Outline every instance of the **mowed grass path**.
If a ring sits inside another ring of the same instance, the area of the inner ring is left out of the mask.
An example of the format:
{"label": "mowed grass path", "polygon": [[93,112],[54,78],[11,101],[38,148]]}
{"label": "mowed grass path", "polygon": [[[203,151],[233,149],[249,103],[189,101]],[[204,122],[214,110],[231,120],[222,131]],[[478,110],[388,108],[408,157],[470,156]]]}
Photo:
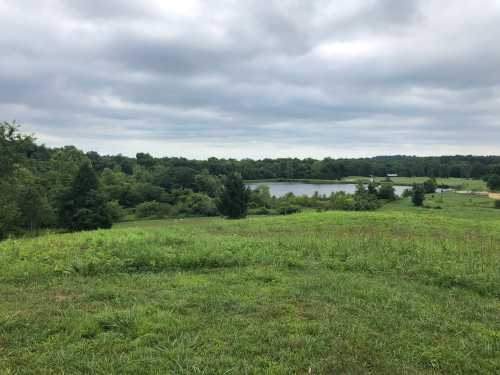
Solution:
{"label": "mowed grass path", "polygon": [[143,374],[308,374],[349,374],[364,373],[395,374],[466,373],[489,374],[500,373],[500,212],[485,205],[483,201],[472,201],[470,216],[453,214],[459,204],[446,195],[443,209],[414,209],[399,201],[377,212],[337,212],[296,214],[288,217],[267,217],[242,220],[202,219],[139,222],[118,225],[114,230],[44,236],[36,239],[11,240],[0,243],[0,374]]}

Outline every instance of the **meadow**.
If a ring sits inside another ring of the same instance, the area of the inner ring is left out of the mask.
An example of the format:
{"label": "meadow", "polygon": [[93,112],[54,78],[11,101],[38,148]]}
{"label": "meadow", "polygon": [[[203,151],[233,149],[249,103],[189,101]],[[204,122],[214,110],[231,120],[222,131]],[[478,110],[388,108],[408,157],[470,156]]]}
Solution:
{"label": "meadow", "polygon": [[[478,179],[456,178],[449,177],[451,178],[436,178],[437,185],[444,185],[448,186],[453,189],[457,190],[474,191],[488,191],[487,185],[485,181]],[[406,185],[421,184],[429,178],[427,177],[391,177],[391,179],[395,185]],[[354,182],[358,180],[368,181],[370,180],[365,177],[350,176],[352,177],[346,177],[344,181]],[[385,177],[374,177],[375,182],[381,182],[385,180]]]}
{"label": "meadow", "polygon": [[226,220],[218,218],[144,221],[117,224],[113,229],[67,234],[48,234],[37,238],[7,240],[0,243],[0,374],[314,374],[500,374],[500,213],[488,198],[445,193],[426,197],[426,208],[414,208],[408,199],[391,202],[375,212],[306,212],[288,216],[252,217],[242,220]]}

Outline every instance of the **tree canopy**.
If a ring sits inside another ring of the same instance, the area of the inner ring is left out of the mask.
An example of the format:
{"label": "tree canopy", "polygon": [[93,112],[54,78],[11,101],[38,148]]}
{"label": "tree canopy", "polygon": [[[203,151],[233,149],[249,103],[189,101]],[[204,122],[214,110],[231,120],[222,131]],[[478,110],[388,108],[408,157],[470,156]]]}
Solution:
{"label": "tree canopy", "polygon": [[[310,159],[286,158],[251,160],[210,158],[206,160],[191,160],[180,157],[155,157],[147,153],[138,153],[133,157],[121,155],[101,155],[94,151],[84,152],[72,146],[50,148],[37,143],[32,135],[23,134],[16,123],[1,122],[0,130],[0,238],[53,227],[75,230],[80,228],[105,227],[110,225],[106,208],[111,219],[118,220],[124,217],[167,217],[207,216],[227,213],[220,210],[223,192],[231,191],[226,184],[237,176],[240,190],[244,180],[263,179],[337,179],[349,176],[386,176],[389,172],[404,177],[423,176],[432,177],[424,185],[425,192],[432,192],[437,188],[436,177],[481,178],[488,182],[490,190],[499,190],[500,156],[461,156],[421,157],[396,155],[354,159],[338,158]],[[392,199],[391,186],[384,184],[359,185],[356,195],[335,194],[330,197],[315,197],[309,198],[290,196],[274,199],[264,187],[250,194],[247,201],[251,213],[295,212],[295,206],[323,209],[376,209],[380,199]],[[239,202],[234,205],[242,208],[247,197],[234,195]],[[244,210],[234,209],[235,216],[243,215]]]}

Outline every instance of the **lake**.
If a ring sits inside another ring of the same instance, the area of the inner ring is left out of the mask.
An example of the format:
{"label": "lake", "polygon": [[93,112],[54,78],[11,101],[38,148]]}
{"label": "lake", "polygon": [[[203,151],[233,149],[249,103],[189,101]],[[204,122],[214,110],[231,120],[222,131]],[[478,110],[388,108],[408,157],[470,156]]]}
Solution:
{"label": "lake", "polygon": [[[269,187],[271,196],[281,197],[290,192],[298,196],[303,195],[312,196],[316,191],[321,195],[329,196],[333,192],[343,191],[350,194],[356,193],[356,185],[351,183],[339,184],[320,184],[308,183],[286,182],[261,182],[257,183],[251,183],[246,185],[252,189],[259,187],[257,186],[265,185]],[[405,189],[412,188],[409,186],[394,186],[395,192],[399,197]]]}

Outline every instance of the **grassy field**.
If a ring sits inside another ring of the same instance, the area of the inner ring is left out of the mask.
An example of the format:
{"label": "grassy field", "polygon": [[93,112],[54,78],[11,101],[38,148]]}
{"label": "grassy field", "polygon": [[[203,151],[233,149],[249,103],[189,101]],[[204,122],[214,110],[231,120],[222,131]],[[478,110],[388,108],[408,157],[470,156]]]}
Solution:
{"label": "grassy field", "polygon": [[264,217],[233,221],[215,218],[124,223],[111,230],[70,234],[48,235],[33,239],[10,240],[0,243],[0,374],[308,374],[434,374],[500,374],[500,210],[495,210],[488,198],[445,193],[427,197],[427,208],[413,208],[407,200],[394,202],[375,212],[311,212],[283,217]]}
{"label": "grassy field", "polygon": [[[482,180],[471,179],[457,178],[436,178],[438,185],[447,185],[454,189],[472,191],[488,191],[487,184]],[[391,179],[395,184],[400,185],[411,185],[415,183],[422,183],[429,178],[427,177],[392,177]],[[354,182],[358,180],[364,180],[368,181],[369,179],[365,177],[350,176],[345,178],[344,181]],[[375,181],[379,181],[380,182],[385,180],[385,177],[374,177]]]}

